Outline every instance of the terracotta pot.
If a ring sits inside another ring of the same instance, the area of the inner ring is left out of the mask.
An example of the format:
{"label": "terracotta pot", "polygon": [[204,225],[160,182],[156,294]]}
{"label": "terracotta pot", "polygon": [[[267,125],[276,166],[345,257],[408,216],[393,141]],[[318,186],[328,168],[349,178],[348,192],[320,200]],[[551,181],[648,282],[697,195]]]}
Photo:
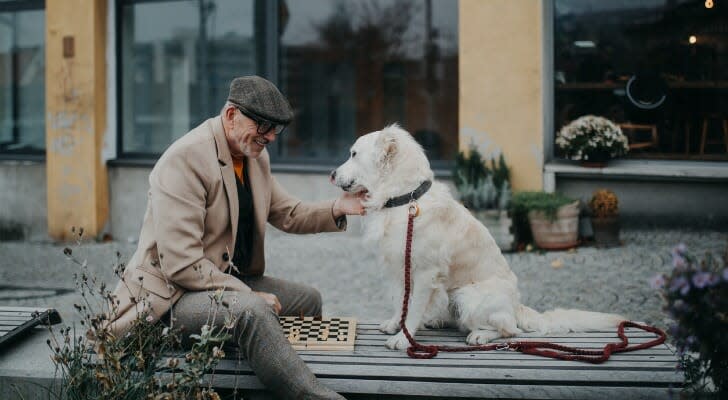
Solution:
{"label": "terracotta pot", "polygon": [[537,211],[529,211],[528,216],[529,222],[535,243],[540,248],[550,250],[560,250],[575,247],[578,243],[579,200],[558,208],[554,221],[550,220],[543,212]]}
{"label": "terracotta pot", "polygon": [[621,244],[619,237],[620,227],[618,216],[613,217],[599,218],[593,217],[591,218],[592,222],[592,227],[594,234],[594,238],[597,246],[604,247],[609,247],[620,246]]}

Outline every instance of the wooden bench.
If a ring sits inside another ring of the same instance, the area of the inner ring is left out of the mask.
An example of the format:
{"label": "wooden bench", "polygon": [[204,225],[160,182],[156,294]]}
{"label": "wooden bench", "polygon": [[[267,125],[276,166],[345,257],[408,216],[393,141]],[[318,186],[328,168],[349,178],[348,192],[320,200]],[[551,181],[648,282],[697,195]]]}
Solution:
{"label": "wooden bench", "polygon": [[1,350],[31,331],[34,327],[41,324],[46,325],[56,324],[61,322],[61,318],[57,311],[53,309],[29,307],[18,307],[0,306],[0,350]]}
{"label": "wooden bench", "polygon": [[[354,351],[298,351],[323,384],[350,398],[514,398],[541,399],[666,399],[670,386],[678,390],[683,384],[683,376],[676,371],[677,359],[672,349],[666,345],[629,353],[615,354],[607,363],[596,365],[580,362],[557,360],[507,351],[460,353],[440,353],[436,358],[427,360],[409,358],[405,353],[387,350],[383,345],[389,336],[379,332],[374,322],[359,322]],[[234,352],[228,352],[227,358],[219,363],[213,378],[214,387],[222,390],[238,388],[246,399],[272,398],[256,377],[245,360],[240,360]],[[606,343],[617,341],[616,332],[594,332],[542,337],[531,335],[522,335],[530,340],[543,340],[573,346],[588,348],[600,348]],[[424,344],[464,345],[464,335],[454,330],[419,330],[417,340]],[[628,328],[627,333],[631,343],[641,343],[655,337],[648,333]]]}

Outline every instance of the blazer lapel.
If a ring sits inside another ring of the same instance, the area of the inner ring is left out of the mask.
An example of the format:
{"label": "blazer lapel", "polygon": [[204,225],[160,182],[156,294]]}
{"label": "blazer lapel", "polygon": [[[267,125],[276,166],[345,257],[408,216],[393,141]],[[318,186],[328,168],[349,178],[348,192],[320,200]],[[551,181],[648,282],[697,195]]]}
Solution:
{"label": "blazer lapel", "polygon": [[[232,252],[236,241],[237,227],[239,215],[239,209],[237,189],[235,181],[235,173],[233,168],[232,159],[228,146],[223,127],[221,117],[216,117],[208,120],[211,126],[217,149],[218,161],[219,162],[225,190],[227,195],[232,232],[232,240],[229,251]],[[231,260],[234,254],[230,254]]]}

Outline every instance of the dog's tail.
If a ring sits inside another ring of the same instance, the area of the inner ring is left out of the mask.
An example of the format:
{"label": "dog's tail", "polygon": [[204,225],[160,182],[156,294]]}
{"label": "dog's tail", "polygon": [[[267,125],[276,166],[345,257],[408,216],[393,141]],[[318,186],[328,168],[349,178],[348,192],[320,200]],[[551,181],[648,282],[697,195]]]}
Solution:
{"label": "dog's tail", "polygon": [[533,309],[524,305],[519,305],[516,310],[516,316],[518,327],[525,331],[538,332],[543,334],[554,333],[581,332],[614,329],[622,321],[627,319],[619,315],[571,309],[557,309],[550,311],[540,313]]}

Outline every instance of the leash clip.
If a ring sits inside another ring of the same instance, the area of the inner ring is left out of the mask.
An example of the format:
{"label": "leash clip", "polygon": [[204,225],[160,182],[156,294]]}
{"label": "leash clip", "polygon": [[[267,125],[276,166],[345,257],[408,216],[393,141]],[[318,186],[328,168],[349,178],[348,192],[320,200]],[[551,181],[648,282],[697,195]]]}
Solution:
{"label": "leash clip", "polygon": [[420,209],[417,203],[414,199],[412,199],[409,204],[408,211],[409,215],[413,217],[418,217],[420,213]]}

